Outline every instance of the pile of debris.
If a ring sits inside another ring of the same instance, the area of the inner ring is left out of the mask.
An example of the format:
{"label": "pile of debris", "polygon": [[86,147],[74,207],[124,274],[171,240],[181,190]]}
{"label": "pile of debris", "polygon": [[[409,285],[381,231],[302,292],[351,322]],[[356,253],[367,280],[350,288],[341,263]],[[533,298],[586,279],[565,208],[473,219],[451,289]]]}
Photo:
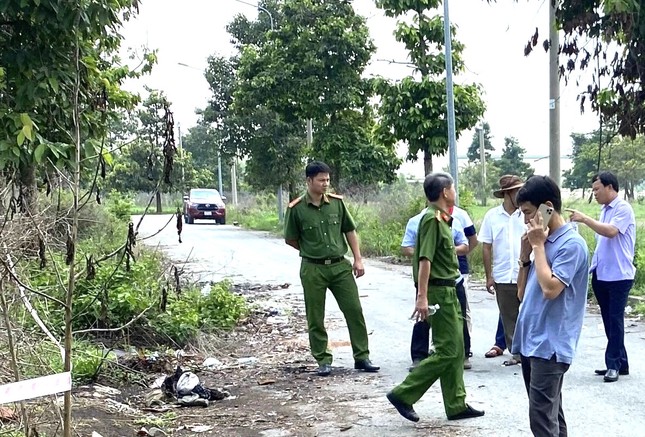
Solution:
{"label": "pile of debris", "polygon": [[182,406],[196,406],[209,407],[209,401],[215,401],[222,400],[231,396],[229,392],[225,390],[215,389],[210,389],[204,386],[197,375],[192,372],[185,371],[178,365],[174,374],[166,377],[161,385],[161,392],[168,398],[172,398],[176,399],[177,403]]}

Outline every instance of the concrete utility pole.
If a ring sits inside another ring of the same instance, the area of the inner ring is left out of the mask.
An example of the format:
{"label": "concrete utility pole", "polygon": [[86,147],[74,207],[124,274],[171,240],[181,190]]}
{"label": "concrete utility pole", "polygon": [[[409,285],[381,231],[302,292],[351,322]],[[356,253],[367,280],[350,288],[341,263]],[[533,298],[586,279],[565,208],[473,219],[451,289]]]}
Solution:
{"label": "concrete utility pole", "polygon": [[181,161],[181,172],[182,190],[186,191],[185,190],[185,162],[183,148],[182,140],[180,123],[178,123],[178,144],[179,154]]}
{"label": "concrete utility pole", "polygon": [[550,6],[549,24],[550,32],[549,70],[550,82],[549,121],[550,146],[549,169],[550,176],[559,186],[561,177],[560,156],[560,99],[559,76],[559,33],[556,22],[556,10],[559,2],[555,1]]}
{"label": "concrete utility pole", "polygon": [[456,204],[459,204],[458,167],[456,144],[455,120],[454,107],[453,83],[452,70],[452,60],[451,37],[449,10],[449,0],[444,0],[444,34],[445,56],[446,80],[447,108],[448,134],[449,153],[450,163],[450,171],[453,178],[456,194]]}
{"label": "concrete utility pole", "polygon": [[481,171],[481,198],[482,206],[486,206],[487,200],[488,195],[486,186],[486,164],[485,147],[484,130],[483,126],[479,128],[480,155]]}
{"label": "concrete utility pole", "polygon": [[231,185],[232,201],[233,205],[237,205],[238,204],[237,187],[236,164],[236,157],[233,157],[233,162],[231,166]]}
{"label": "concrete utility pole", "polygon": [[220,195],[223,195],[222,173],[221,162],[221,156],[219,150],[217,155],[218,159],[218,188]]}

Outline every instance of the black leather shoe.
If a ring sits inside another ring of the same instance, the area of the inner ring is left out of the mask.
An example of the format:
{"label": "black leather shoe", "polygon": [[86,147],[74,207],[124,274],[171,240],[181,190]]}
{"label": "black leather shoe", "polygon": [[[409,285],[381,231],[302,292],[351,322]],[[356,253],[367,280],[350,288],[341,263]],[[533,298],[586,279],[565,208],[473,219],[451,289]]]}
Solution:
{"label": "black leather shoe", "polygon": [[366,372],[377,372],[381,369],[379,368],[381,367],[373,365],[369,359],[367,359],[363,360],[355,361],[355,365],[354,368],[358,370],[362,370]]}
{"label": "black leather shoe", "polygon": [[[607,369],[598,369],[594,371],[596,375],[603,376],[607,373]],[[622,376],[629,375],[629,369],[624,369],[626,370],[619,370],[618,374]]]}
{"label": "black leather shoe", "polygon": [[618,381],[619,375],[619,374],[618,370],[612,369],[608,369],[605,375],[604,376],[604,381],[607,382],[614,382]]}
{"label": "black leather shoe", "polygon": [[395,398],[391,392],[385,395],[392,405],[396,408],[400,415],[409,420],[415,422],[419,422],[419,417],[411,405],[404,404]]}
{"label": "black leather shoe", "polygon": [[486,413],[483,411],[477,410],[470,406],[471,405],[466,404],[466,410],[460,413],[454,415],[448,416],[448,420],[458,420],[471,418],[480,417],[484,415]]}
{"label": "black leather shoe", "polygon": [[317,370],[317,375],[320,376],[329,376],[331,372],[332,369],[330,364],[321,364]]}

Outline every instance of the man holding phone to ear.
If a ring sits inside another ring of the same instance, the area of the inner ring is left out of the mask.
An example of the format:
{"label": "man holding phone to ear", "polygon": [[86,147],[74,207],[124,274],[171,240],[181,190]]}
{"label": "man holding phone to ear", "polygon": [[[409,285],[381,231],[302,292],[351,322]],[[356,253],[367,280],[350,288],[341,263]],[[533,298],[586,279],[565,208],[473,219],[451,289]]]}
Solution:
{"label": "man holding phone to ear", "polygon": [[[559,186],[548,176],[531,176],[519,191],[516,199],[529,230],[522,238],[519,262],[521,266],[518,278],[518,290],[522,303],[516,325],[511,353],[521,355],[522,373],[529,400],[529,417],[532,434],[537,437],[567,436],[567,427],[562,406],[562,388],[564,375],[568,370],[576,351],[584,317],[588,284],[588,249],[585,241],[561,215],[561,196]],[[552,213],[550,218],[543,216],[542,211]]]}
{"label": "man holding phone to ear", "polygon": [[[494,197],[503,199],[503,203],[487,212],[483,220],[478,238],[483,245],[483,259],[486,277],[486,288],[489,293],[495,294],[500,312],[507,346],[510,352],[520,304],[518,297],[517,280],[519,269],[517,261],[520,254],[520,246],[521,238],[525,231],[523,216],[515,200],[516,195],[523,184],[522,180],[516,175],[504,175],[499,180],[499,189],[493,192]],[[519,364],[521,358],[517,355],[504,362],[507,366]],[[493,347],[486,356],[496,349]]]}

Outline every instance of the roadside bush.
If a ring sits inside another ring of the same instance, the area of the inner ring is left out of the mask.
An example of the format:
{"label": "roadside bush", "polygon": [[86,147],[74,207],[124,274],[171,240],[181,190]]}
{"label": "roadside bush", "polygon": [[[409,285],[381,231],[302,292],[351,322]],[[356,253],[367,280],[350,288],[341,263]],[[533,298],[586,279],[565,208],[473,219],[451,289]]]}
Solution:
{"label": "roadside bush", "polygon": [[121,193],[115,190],[112,190],[107,199],[107,210],[118,219],[122,221],[129,221],[135,206],[133,197],[129,194]]}

